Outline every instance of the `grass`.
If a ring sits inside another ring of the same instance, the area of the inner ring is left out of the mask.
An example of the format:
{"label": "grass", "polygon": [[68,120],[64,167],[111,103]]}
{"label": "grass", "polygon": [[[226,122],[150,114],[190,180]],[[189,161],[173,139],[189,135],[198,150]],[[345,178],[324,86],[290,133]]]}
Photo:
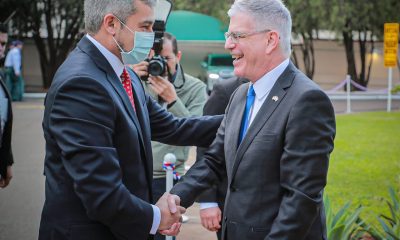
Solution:
{"label": "grass", "polygon": [[364,208],[360,216],[369,222],[377,223],[376,217],[381,213],[389,214],[388,208],[382,197],[389,199],[389,194],[388,187],[393,186],[397,192],[400,187],[400,112],[394,112],[390,113],[382,112],[371,112],[346,115],[337,115],[337,133],[335,141],[335,148],[331,156],[328,178],[328,184],[325,192],[331,200],[335,212],[347,202],[351,201],[352,209],[354,209],[361,204]]}

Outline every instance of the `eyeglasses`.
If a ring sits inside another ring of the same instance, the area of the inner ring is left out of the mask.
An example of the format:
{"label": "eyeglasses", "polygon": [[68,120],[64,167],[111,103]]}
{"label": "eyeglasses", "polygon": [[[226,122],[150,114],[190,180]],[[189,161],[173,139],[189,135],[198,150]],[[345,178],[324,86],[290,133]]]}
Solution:
{"label": "eyeglasses", "polygon": [[248,33],[236,32],[225,32],[224,36],[227,41],[229,37],[233,43],[238,43],[239,41],[239,39],[244,39],[242,38],[250,37],[250,36],[262,33],[270,32],[272,30],[268,29],[263,30],[257,31],[256,31]]}

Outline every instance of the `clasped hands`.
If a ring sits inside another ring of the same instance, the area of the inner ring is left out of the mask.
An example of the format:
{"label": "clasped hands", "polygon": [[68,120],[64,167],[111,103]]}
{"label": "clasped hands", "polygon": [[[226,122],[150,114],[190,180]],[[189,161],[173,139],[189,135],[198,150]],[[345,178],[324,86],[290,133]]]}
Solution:
{"label": "clasped hands", "polygon": [[164,193],[162,197],[157,201],[156,206],[160,209],[161,215],[161,219],[159,227],[159,233],[164,235],[175,236],[179,233],[182,219],[181,215],[185,213],[186,209],[180,205],[180,200],[179,196],[168,193]]}

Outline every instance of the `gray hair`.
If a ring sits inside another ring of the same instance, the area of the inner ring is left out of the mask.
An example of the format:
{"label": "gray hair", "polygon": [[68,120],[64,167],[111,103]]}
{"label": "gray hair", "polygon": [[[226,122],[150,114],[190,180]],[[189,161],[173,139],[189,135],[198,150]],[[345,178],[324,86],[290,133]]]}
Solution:
{"label": "gray hair", "polygon": [[286,7],[281,0],[235,0],[228,12],[229,18],[239,12],[247,14],[254,19],[255,24],[256,28],[255,30],[259,31],[267,29],[275,30],[279,33],[280,39],[280,46],[283,52],[286,56],[290,56],[291,52],[291,37],[292,23],[291,16],[289,11]]}
{"label": "gray hair", "polygon": [[84,13],[85,29],[87,33],[95,34],[99,31],[105,15],[110,13],[114,15],[123,22],[125,23],[127,18],[136,12],[136,2],[140,1],[149,6],[153,8],[155,6],[156,0],[84,0]]}

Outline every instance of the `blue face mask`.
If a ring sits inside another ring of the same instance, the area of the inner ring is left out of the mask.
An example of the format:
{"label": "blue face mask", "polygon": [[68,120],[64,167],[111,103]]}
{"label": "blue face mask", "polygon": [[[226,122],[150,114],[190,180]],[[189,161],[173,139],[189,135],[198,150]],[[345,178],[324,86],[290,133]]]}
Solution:
{"label": "blue face mask", "polygon": [[121,54],[122,60],[124,64],[136,64],[145,60],[154,44],[154,32],[141,32],[133,31],[129,28],[121,21],[117,18],[130,32],[134,34],[134,46],[131,51],[127,52],[123,50],[116,40],[113,38],[116,43],[120,49],[121,50]]}

